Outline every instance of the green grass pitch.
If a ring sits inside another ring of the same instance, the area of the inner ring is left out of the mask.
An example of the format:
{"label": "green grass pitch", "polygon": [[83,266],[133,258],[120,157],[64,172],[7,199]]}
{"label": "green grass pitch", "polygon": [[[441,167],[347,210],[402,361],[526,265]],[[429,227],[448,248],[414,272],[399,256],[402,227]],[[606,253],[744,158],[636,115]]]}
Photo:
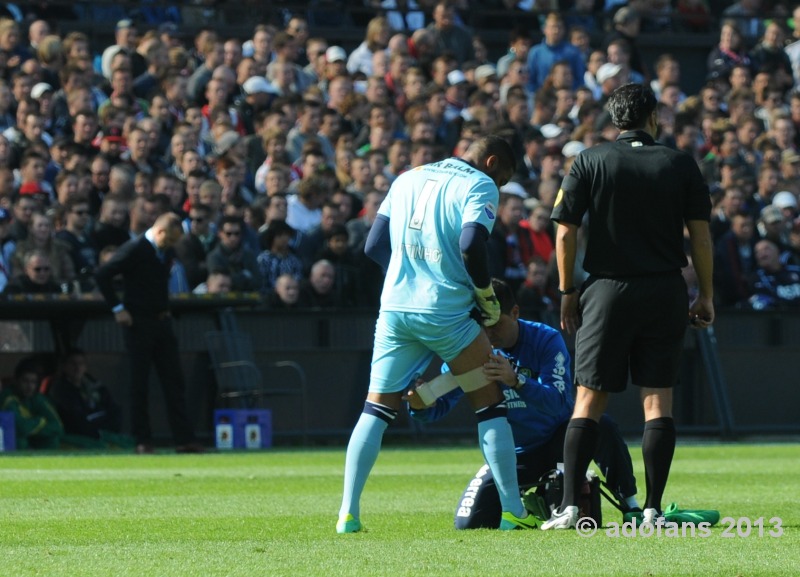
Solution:
{"label": "green grass pitch", "polygon": [[[717,526],[707,538],[611,538],[600,533],[587,539],[573,532],[513,531],[454,531],[451,520],[459,495],[481,463],[478,448],[428,449],[385,448],[368,483],[362,503],[362,516],[367,532],[338,536],[334,529],[340,499],[344,449],[195,455],[132,455],[24,454],[0,456],[0,577],[49,576],[272,576],[521,576],[755,576],[800,575],[800,447],[796,444],[741,445],[737,444],[679,445],[665,499],[686,508],[718,508],[724,517],[764,519],[764,537],[753,526],[747,538]],[[644,481],[638,447],[632,447],[641,499]],[[783,536],[767,536],[770,517],[781,517]],[[618,513],[606,504],[603,521],[620,521]]]}

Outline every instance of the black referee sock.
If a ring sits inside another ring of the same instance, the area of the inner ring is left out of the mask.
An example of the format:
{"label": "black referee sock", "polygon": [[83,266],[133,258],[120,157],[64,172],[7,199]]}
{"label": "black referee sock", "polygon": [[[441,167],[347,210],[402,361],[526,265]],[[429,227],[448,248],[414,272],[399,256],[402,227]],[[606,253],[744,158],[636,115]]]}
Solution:
{"label": "black referee sock", "polygon": [[595,452],[599,437],[599,426],[597,422],[588,418],[575,418],[570,420],[565,434],[564,451],[564,492],[562,502],[559,510],[563,512],[566,506],[577,505],[578,500],[585,478],[586,471]]}
{"label": "black referee sock", "polygon": [[676,433],[674,421],[671,417],[661,417],[645,422],[642,444],[642,454],[645,467],[646,497],[645,508],[654,508],[661,513],[661,502],[669,474],[676,443]]}

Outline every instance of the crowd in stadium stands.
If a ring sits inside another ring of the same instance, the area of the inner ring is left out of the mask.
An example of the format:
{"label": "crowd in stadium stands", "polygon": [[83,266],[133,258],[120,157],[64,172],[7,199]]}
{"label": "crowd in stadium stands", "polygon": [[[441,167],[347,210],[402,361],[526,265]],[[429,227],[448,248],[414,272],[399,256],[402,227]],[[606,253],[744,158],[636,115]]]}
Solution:
{"label": "crowd in stadium stands", "polygon": [[[189,38],[175,18],[146,25],[128,18],[116,22],[114,44],[97,50],[83,32],[57,32],[69,24],[9,9],[0,26],[0,289],[5,293],[93,293],[93,271],[126,241],[145,232],[161,212],[174,211],[183,217],[185,234],[176,249],[170,286],[172,292],[258,291],[269,308],[378,306],[383,271],[363,255],[364,243],[380,203],[397,175],[420,165],[462,154],[478,135],[495,132],[507,138],[518,156],[518,173],[501,191],[497,224],[490,238],[492,274],[511,284],[528,310],[548,311],[558,306],[550,214],[563,176],[580,151],[618,136],[603,105],[614,88],[628,82],[647,82],[658,96],[662,144],[686,151],[697,159],[715,202],[712,225],[716,248],[716,294],[719,306],[765,309],[800,306],[800,150],[800,23],[800,8],[766,21],[761,0],[741,0],[713,16],[704,0],[605,2],[605,11],[595,12],[594,1],[577,0],[561,12],[540,13],[542,41],[534,44],[531,30],[508,27],[508,52],[491,62],[478,30],[468,30],[458,10],[464,3],[376,0],[361,6],[375,10],[358,47],[350,51],[315,34],[308,15],[285,14],[283,25],[255,24],[248,38],[223,37],[206,28]],[[637,46],[640,33],[665,29],[677,21],[683,29],[710,32],[719,21],[719,43],[708,56],[707,81],[698,94],[686,94],[678,59],[665,52],[649,66]],[[542,10],[539,2],[494,2],[509,11]],[[693,291],[691,267],[684,272]]]}

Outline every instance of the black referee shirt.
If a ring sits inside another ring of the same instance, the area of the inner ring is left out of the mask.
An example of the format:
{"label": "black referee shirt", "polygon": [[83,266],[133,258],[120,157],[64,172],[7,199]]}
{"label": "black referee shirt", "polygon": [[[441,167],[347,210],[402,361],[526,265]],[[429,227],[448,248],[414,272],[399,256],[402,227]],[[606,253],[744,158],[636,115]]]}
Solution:
{"label": "black referee shirt", "polygon": [[592,275],[616,277],[650,275],[679,270],[687,264],[683,242],[683,229],[685,220],[710,220],[711,205],[709,191],[693,158],[687,154],[656,143],[647,132],[637,130],[622,133],[615,142],[603,144],[587,149],[577,156],[559,191],[551,218],[555,221],[580,225],[587,210],[589,223],[584,269]]}

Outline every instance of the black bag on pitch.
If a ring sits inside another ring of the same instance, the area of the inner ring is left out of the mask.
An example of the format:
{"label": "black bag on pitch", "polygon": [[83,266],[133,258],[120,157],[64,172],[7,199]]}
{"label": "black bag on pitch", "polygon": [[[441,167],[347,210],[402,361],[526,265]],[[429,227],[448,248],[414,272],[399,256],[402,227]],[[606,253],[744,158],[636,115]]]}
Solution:
{"label": "black bag on pitch", "polygon": [[[527,511],[542,521],[547,521],[551,516],[552,512],[561,504],[564,489],[563,472],[557,469],[553,469],[541,477],[539,482],[524,492],[523,497],[523,502]],[[601,479],[595,475],[593,471],[589,471],[584,482],[578,502],[579,512],[579,518],[590,517],[596,522],[598,527],[602,526],[601,489]]]}

